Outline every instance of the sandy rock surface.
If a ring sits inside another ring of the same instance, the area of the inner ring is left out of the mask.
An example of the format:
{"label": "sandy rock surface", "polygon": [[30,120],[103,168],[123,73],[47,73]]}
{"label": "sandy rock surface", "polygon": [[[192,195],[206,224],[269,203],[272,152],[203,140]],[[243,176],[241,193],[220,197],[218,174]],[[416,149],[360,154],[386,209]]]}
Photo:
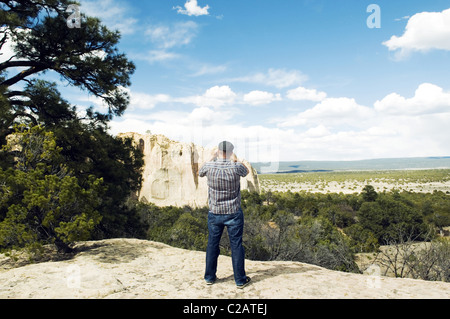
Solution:
{"label": "sandy rock surface", "polygon": [[221,299],[234,298],[252,299],[265,298],[321,298],[450,298],[450,284],[442,282],[430,282],[418,280],[389,278],[370,275],[352,274],[328,270],[317,266],[295,262],[268,262],[246,261],[247,274],[252,278],[252,283],[244,289],[237,289],[234,282],[230,257],[221,256],[219,260],[218,282],[211,286],[206,286],[203,277],[205,253],[174,248],[160,243],[133,239],[113,239],[100,241],[79,243],[77,248],[82,251],[70,260],[32,264],[16,268],[6,267],[7,257],[0,255],[0,298],[103,298],[198,299],[217,298]]}

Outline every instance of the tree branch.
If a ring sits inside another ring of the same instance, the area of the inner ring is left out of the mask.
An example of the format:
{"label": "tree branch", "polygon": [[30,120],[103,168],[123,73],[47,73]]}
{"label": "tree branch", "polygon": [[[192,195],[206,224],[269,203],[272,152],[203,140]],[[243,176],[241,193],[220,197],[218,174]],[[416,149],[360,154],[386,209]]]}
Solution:
{"label": "tree branch", "polygon": [[33,125],[38,125],[36,118],[35,118],[30,114],[23,112],[17,112],[13,115],[13,119],[9,122],[13,123],[16,118],[19,117],[26,117],[30,119],[32,121]]}
{"label": "tree branch", "polygon": [[36,67],[43,66],[43,64],[38,62],[27,60],[11,61],[9,60],[2,63],[0,63],[0,71],[12,67]]}
{"label": "tree branch", "polygon": [[5,86],[8,87],[15,84],[20,81],[33,74],[38,73],[46,69],[42,66],[34,66],[36,67],[32,67],[27,70],[23,71],[15,76],[1,83],[0,84],[1,86]]}
{"label": "tree branch", "polygon": [[27,92],[19,91],[10,91],[6,93],[3,94],[8,98],[14,97],[16,96],[20,96],[29,97],[29,94]]}

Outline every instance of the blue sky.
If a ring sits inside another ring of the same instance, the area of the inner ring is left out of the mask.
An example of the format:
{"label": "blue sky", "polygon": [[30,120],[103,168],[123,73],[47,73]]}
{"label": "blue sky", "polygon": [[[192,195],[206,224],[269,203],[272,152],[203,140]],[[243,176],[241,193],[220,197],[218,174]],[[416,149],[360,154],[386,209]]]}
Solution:
{"label": "blue sky", "polygon": [[[377,158],[450,155],[450,18],[450,2],[437,0],[380,1],[346,0],[147,0],[134,1],[113,0],[80,0],[82,12],[101,18],[105,25],[123,33],[119,48],[138,66],[129,89],[132,104],[123,116],[111,122],[111,133],[130,132],[163,134],[173,139],[213,147],[226,138],[236,145],[236,154],[251,161],[346,160]],[[83,108],[92,105],[102,109],[100,101],[69,89],[64,94],[71,102]],[[380,28],[369,28],[367,20],[378,22],[367,9],[370,4],[376,4],[380,10]]]}

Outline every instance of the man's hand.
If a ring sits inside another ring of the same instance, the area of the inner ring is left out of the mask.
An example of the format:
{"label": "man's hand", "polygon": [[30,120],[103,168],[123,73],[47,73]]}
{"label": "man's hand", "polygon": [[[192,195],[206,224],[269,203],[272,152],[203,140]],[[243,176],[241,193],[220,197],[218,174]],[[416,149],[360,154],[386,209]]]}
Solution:
{"label": "man's hand", "polygon": [[247,172],[244,176],[245,176],[250,172],[246,165],[241,161],[240,161],[234,153],[232,153],[232,155],[230,157],[230,161],[236,163],[241,163],[243,165]]}
{"label": "man's hand", "polygon": [[217,160],[218,156],[218,150],[215,150],[210,160],[209,161],[209,162],[213,162],[213,161]]}

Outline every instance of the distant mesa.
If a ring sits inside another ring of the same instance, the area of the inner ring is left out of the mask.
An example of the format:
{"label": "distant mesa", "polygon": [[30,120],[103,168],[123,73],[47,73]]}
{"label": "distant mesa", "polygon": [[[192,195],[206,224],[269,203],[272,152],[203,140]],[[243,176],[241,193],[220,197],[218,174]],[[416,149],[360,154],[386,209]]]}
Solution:
{"label": "distant mesa", "polygon": [[[135,144],[144,154],[143,182],[140,190],[137,195],[140,201],[153,203],[159,206],[176,206],[181,207],[187,205],[194,207],[202,207],[207,206],[208,200],[208,195],[207,182],[206,178],[198,178],[198,172],[202,165],[213,156],[214,149],[206,149],[193,143],[184,143],[172,140],[163,135],[131,133],[122,133],[117,136],[124,138],[131,137]],[[256,171],[247,160],[242,160],[249,170],[249,174],[246,178],[241,178],[241,189],[259,192],[260,188],[258,176]]]}
{"label": "distant mesa", "polygon": [[329,172],[333,172],[333,170],[324,170],[319,169],[315,170],[298,170],[280,171],[275,172],[272,174],[286,174],[303,173],[318,173]]}
{"label": "distant mesa", "polygon": [[[297,173],[320,172],[343,171],[355,171],[378,170],[399,170],[422,169],[443,169],[450,168],[450,156],[436,156],[434,157],[423,157],[401,158],[388,158],[372,159],[348,161],[310,161],[312,160],[298,161],[278,162],[277,169],[276,171],[264,172],[266,174],[280,174]],[[262,168],[270,167],[265,163],[252,163],[253,167],[257,170],[258,173],[262,173]]]}

